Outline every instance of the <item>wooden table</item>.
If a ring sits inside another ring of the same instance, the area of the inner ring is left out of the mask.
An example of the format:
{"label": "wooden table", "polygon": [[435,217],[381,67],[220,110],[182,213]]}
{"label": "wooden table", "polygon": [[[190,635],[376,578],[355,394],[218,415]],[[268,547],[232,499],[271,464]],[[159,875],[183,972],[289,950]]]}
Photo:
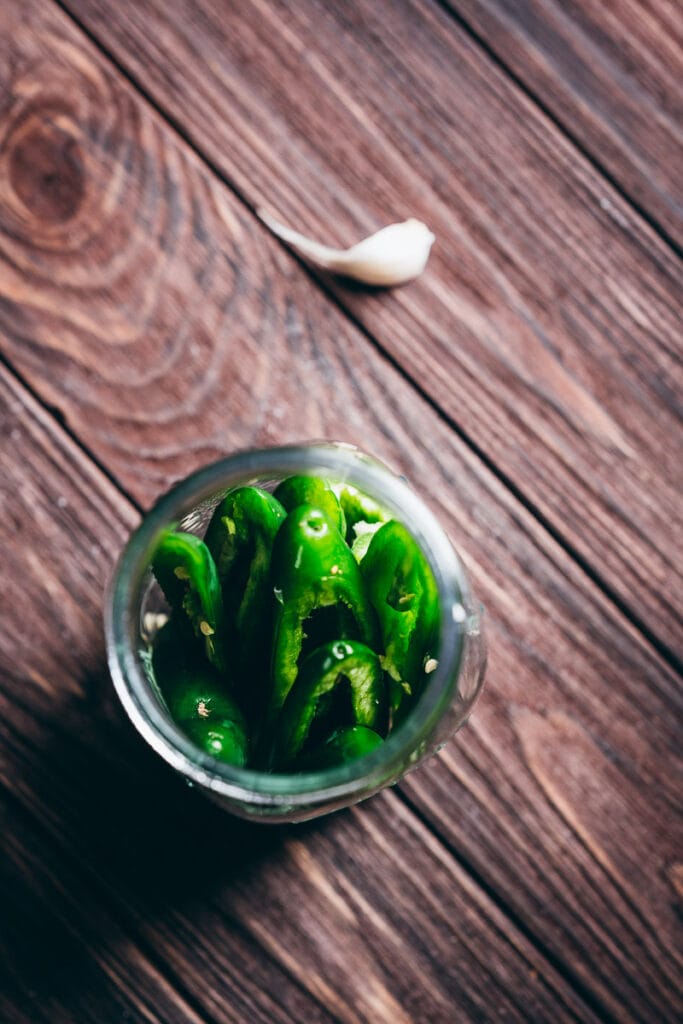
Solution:
{"label": "wooden table", "polygon": [[[292,1022],[639,1021],[650,1024],[681,1019],[683,852],[681,825],[681,444],[682,18],[668,0],[514,0],[369,0],[362,2],[246,0],[5,0],[0,6],[0,319],[1,485],[0,778],[4,853],[0,866],[0,1019],[4,1022]],[[327,436],[359,443],[407,474],[446,523],[489,613],[490,669],[485,693],[468,728],[427,766],[365,805],[307,826],[263,829],[233,821],[186,789],[135,735],[114,698],[104,662],[101,615],[103,584],[131,526],[172,480],[234,448]],[[394,219],[419,216],[438,237],[425,275],[403,290],[373,293],[313,274],[272,237],[253,213],[260,204],[318,238],[347,245]]]}

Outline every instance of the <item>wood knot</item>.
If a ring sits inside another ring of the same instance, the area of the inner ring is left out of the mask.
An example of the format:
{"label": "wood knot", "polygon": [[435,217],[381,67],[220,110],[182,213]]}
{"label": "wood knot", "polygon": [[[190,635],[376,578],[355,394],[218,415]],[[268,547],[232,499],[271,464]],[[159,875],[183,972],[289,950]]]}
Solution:
{"label": "wood knot", "polygon": [[9,177],[12,188],[25,207],[37,218],[49,224],[58,224],[72,219],[80,207],[85,191],[85,178],[83,162],[79,145],[71,135],[50,121],[28,124],[15,140],[9,151]]}

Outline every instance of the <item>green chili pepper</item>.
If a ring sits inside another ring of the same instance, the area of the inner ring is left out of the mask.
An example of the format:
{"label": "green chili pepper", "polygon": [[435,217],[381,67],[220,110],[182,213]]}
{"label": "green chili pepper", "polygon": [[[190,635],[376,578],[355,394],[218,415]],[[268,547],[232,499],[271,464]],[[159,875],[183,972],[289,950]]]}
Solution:
{"label": "green chili pepper", "polygon": [[187,617],[195,634],[203,639],[207,658],[218,670],[225,670],[226,660],[222,636],[223,608],[221,590],[214,561],[204,541],[189,533],[175,532],[168,530],[160,537],[152,562],[152,569],[172,609],[179,616],[184,613]]}
{"label": "green chili pepper", "polygon": [[207,530],[205,541],[215,560],[221,585],[226,616],[226,630],[237,653],[235,671],[254,704],[262,687],[258,685],[259,678],[267,675],[270,654],[263,639],[271,634],[272,602],[272,588],[270,584],[270,563],[273,540],[287,513],[280,502],[269,492],[255,487],[243,487],[230,492],[217,507]]}
{"label": "green chili pepper", "polygon": [[350,687],[350,709],[354,723],[378,730],[386,724],[387,704],[382,669],[378,657],[370,648],[359,642],[340,640],[323,646],[314,651],[303,661],[295,683],[284,704],[278,726],[274,759],[276,763],[287,763],[293,760],[305,744],[314,719],[320,710],[323,698],[347,680]]}
{"label": "green chili pepper", "polygon": [[337,766],[358,758],[372,751],[383,743],[382,737],[367,727],[357,725],[338,730],[319,748],[299,760],[298,767],[302,770],[318,770]]}
{"label": "green chili pepper", "polygon": [[351,549],[354,556],[359,563],[363,560],[375,533],[384,525],[380,522],[370,523],[361,520],[353,524],[353,530],[354,538],[351,543]]}
{"label": "green chili pepper", "polygon": [[228,763],[240,765],[246,764],[248,755],[248,739],[245,719],[239,707],[226,691],[226,685],[213,668],[200,660],[201,652],[186,642],[188,638],[179,633],[171,620],[161,631],[155,642],[152,663],[155,681],[171,716],[199,748]]}
{"label": "green chili pepper", "polygon": [[201,749],[220,761],[237,766],[245,766],[249,755],[247,736],[243,718],[239,721],[232,718],[212,718],[205,721],[200,718],[195,718],[188,721],[179,721],[179,725],[192,741]]}
{"label": "green chili pepper", "polygon": [[245,551],[249,553],[247,589],[250,593],[258,590],[260,581],[268,573],[272,543],[279,527],[286,516],[286,511],[278,499],[265,490],[247,485],[229,492],[217,507],[206,532],[205,541],[215,560],[219,576],[224,587],[233,584],[232,577]]}
{"label": "green chili pepper", "polygon": [[241,487],[227,494],[216,509],[203,541],[191,534],[167,531],[161,536],[151,566],[171,608],[171,621],[158,632],[144,662],[151,686],[176,723],[203,752],[228,764],[305,770],[331,767],[369,753],[408,711],[424,679],[426,659],[437,651],[440,613],[437,586],[430,567],[410,532],[358,488],[310,476],[293,476],[281,482],[274,495],[255,487]]}
{"label": "green chili pepper", "polygon": [[342,603],[316,608],[306,620],[301,651],[299,659],[300,663],[317,648],[338,639],[355,639],[359,634],[354,616],[348,607]]}
{"label": "green chili pepper", "polygon": [[214,676],[214,669],[206,663],[203,650],[203,643],[197,640],[183,616],[172,614],[171,618],[155,635],[153,644],[151,664],[154,682],[172,717],[176,717],[175,703],[188,687],[193,685],[192,681],[197,672]]}
{"label": "green chili pepper", "polygon": [[298,475],[287,478],[276,487],[274,495],[289,513],[301,505],[311,505],[320,509],[328,515],[343,537],[346,533],[346,524],[342,507],[338,498],[328,481],[315,476]]}
{"label": "green chili pepper", "polygon": [[378,614],[384,645],[383,665],[394,682],[392,689],[392,705],[395,710],[399,708],[406,694],[414,695],[424,676],[424,663],[438,639],[440,612],[437,587],[432,571],[412,536],[403,525],[393,520],[383,525],[374,535],[360,567],[371,600]]}
{"label": "green chili pepper", "polygon": [[345,516],[347,528],[347,539],[350,543],[353,538],[352,530],[357,523],[362,522],[373,524],[384,522],[390,519],[390,514],[366,494],[349,483],[333,482],[331,486],[339,501]]}
{"label": "green chili pepper", "polygon": [[186,721],[195,717],[212,718],[239,717],[234,700],[228,696],[226,685],[210,666],[188,657],[178,657],[176,645],[164,648],[159,644],[153,660],[154,672],[159,688],[171,715],[177,721]]}
{"label": "green chili pepper", "polygon": [[276,609],[271,679],[272,688],[268,719],[271,725],[280,710],[296,679],[304,635],[304,624],[314,610],[338,604],[348,607],[356,626],[359,639],[371,648],[377,646],[378,634],[374,612],[366,596],[358,565],[341,535],[329,517],[322,510],[304,504],[290,513],[277,534],[272,555],[272,579],[276,598],[279,603]]}

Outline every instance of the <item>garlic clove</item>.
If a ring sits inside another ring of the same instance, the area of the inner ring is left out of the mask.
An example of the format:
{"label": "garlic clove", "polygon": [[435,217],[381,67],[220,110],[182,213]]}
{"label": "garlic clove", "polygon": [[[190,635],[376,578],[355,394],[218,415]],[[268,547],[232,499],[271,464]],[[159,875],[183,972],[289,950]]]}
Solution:
{"label": "garlic clove", "polygon": [[320,244],[285,226],[263,210],[257,210],[258,216],[271,231],[311,265],[373,286],[392,287],[408,282],[421,274],[426,265],[435,237],[425,224],[413,218],[385,227],[346,250],[336,249]]}

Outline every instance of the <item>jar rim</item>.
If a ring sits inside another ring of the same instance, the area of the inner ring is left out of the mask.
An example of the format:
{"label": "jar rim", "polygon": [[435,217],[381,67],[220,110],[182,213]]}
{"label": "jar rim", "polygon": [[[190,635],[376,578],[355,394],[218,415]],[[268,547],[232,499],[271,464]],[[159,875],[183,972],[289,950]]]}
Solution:
{"label": "jar rim", "polygon": [[[116,693],[137,731],[163,759],[192,782],[225,799],[267,808],[294,808],[315,803],[342,800],[362,791],[379,788],[405,769],[406,759],[415,760],[456,693],[471,597],[467,578],[460,560],[435,515],[401,475],[353,445],[337,441],[315,441],[283,446],[245,449],[204,466],[179,481],[157,500],[130,536],[112,572],[105,597],[104,620],[108,662]],[[416,707],[377,749],[342,765],[311,772],[271,773],[222,763],[197,748],[163,710],[145,674],[134,637],[139,630],[139,612],[152,549],[162,531],[207,500],[236,486],[313,471],[352,484],[382,503],[407,526],[430,563],[438,588],[441,610],[441,641],[437,668],[428,676]]]}

